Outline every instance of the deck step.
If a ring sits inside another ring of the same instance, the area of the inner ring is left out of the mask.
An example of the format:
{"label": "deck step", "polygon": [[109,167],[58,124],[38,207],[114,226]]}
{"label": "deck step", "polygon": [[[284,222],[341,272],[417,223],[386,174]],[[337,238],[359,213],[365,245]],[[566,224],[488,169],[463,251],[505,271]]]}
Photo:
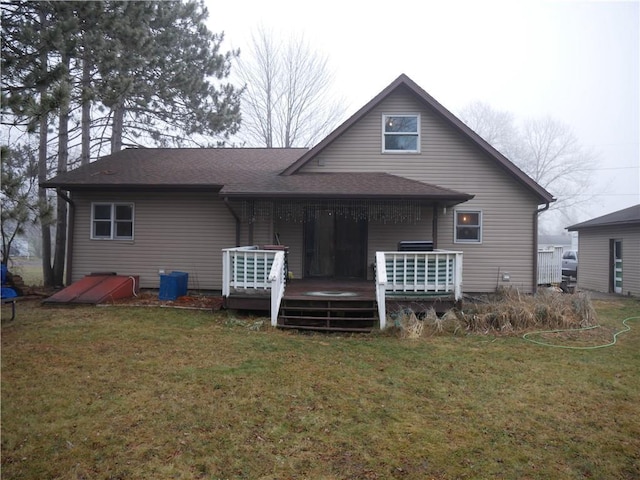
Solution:
{"label": "deck step", "polygon": [[304,330],[355,332],[369,332],[378,324],[376,301],[357,299],[350,300],[346,299],[285,299],[282,303],[277,327]]}
{"label": "deck step", "polygon": [[373,322],[378,319],[372,315],[360,317],[344,317],[340,316],[314,315],[302,315],[280,314],[280,318],[284,320],[300,320],[323,321],[336,321],[359,322],[367,322],[365,321]]}
{"label": "deck step", "polygon": [[360,328],[348,327],[326,327],[314,326],[292,325],[278,325],[278,328],[290,329],[305,330],[321,331],[344,332],[369,333],[371,332],[373,328],[367,327]]}

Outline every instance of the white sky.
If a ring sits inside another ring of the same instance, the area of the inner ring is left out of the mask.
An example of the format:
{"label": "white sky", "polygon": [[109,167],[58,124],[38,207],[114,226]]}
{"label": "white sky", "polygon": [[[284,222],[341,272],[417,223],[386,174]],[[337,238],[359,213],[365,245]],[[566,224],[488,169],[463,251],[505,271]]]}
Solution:
{"label": "white sky", "polygon": [[235,48],[248,51],[252,35],[260,25],[285,38],[302,33],[316,51],[328,56],[329,66],[334,73],[334,90],[337,98],[347,99],[346,118],[371,99],[399,75],[405,73],[453,113],[473,101],[482,101],[497,109],[510,111],[519,119],[548,115],[569,125],[575,132],[583,146],[593,149],[599,156],[601,169],[595,172],[594,190],[600,195],[575,221],[582,221],[640,203],[640,0],[618,2],[450,0],[357,1],[241,0],[236,2],[207,0],[210,29],[217,33],[225,31],[224,51]]}

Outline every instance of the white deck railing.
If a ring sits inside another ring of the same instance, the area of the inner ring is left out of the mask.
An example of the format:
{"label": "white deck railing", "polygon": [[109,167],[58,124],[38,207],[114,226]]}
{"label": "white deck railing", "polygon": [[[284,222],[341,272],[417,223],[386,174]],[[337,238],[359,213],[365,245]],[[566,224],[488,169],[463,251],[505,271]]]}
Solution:
{"label": "white deck railing", "polygon": [[376,252],[376,297],[381,329],[386,328],[386,295],[443,294],[450,294],[457,300],[462,299],[462,252],[454,251],[437,250],[432,252]]}
{"label": "white deck railing", "polygon": [[281,251],[278,251],[275,256],[270,271],[268,279],[271,285],[271,324],[274,328],[276,326],[281,302],[284,294],[286,283],[285,254]]}
{"label": "white deck railing", "polygon": [[558,284],[562,282],[562,261],[563,247],[557,246],[550,249],[538,251],[537,270],[537,284],[540,285]]}
{"label": "white deck railing", "polygon": [[271,325],[276,326],[281,301],[283,297],[286,283],[285,262],[285,255],[283,251],[277,250],[262,250],[255,246],[247,246],[227,249],[223,249],[223,272],[222,295],[227,298],[233,290],[259,290],[266,291],[270,290],[271,302]]}

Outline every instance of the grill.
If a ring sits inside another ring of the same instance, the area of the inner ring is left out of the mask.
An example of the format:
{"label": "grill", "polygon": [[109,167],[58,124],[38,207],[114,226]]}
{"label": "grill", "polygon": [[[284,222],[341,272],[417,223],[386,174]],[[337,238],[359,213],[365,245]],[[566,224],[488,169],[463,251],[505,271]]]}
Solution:
{"label": "grill", "polygon": [[429,252],[433,251],[433,241],[419,240],[421,241],[399,241],[397,247],[397,251],[404,252],[429,251]]}

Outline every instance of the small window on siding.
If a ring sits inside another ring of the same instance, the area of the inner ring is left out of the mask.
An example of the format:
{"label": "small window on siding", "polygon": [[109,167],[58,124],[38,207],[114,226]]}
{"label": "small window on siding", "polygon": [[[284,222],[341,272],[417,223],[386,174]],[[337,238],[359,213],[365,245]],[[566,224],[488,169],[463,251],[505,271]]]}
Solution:
{"label": "small window on siding", "polygon": [[457,210],[455,216],[455,243],[482,243],[482,213],[479,211]]}
{"label": "small window on siding", "polygon": [[412,114],[414,115],[383,115],[383,152],[388,153],[418,153],[420,144],[420,115]]}
{"label": "small window on siding", "polygon": [[92,203],[92,222],[91,239],[116,240],[129,240],[133,239],[134,223],[134,205],[130,203]]}

